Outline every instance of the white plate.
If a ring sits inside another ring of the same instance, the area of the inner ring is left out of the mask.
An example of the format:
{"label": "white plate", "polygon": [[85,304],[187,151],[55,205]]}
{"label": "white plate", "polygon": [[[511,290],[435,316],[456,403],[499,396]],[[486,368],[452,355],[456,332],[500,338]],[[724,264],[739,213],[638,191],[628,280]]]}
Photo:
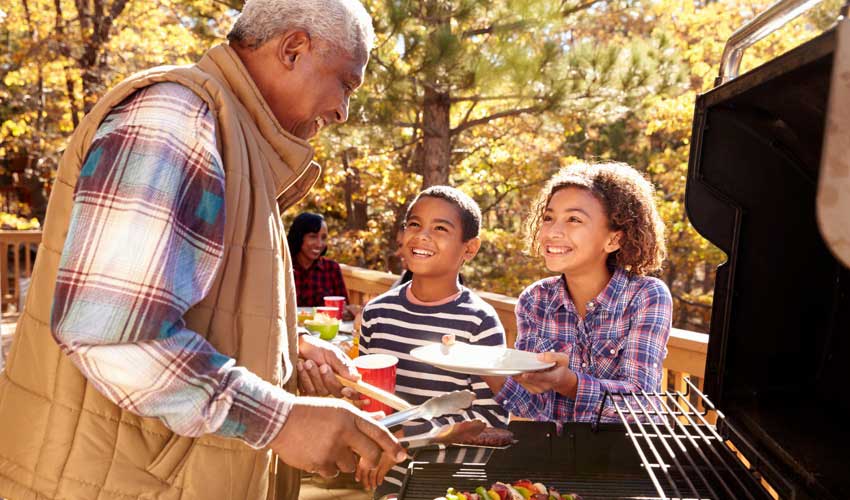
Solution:
{"label": "white plate", "polygon": [[466,374],[508,376],[522,373],[542,370],[552,367],[554,363],[545,363],[536,359],[537,353],[499,347],[481,346],[458,343],[448,346],[438,343],[435,343],[413,349],[410,353],[414,359],[449,371]]}

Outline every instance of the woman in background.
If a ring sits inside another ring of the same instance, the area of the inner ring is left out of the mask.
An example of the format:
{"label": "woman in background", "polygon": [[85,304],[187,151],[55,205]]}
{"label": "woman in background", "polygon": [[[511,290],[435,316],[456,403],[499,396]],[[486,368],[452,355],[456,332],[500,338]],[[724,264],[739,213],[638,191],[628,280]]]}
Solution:
{"label": "woman in background", "polygon": [[323,256],[327,253],[328,230],[327,225],[322,215],[308,212],[303,212],[294,219],[287,236],[290,253],[293,259],[293,266],[297,297],[297,306],[302,307],[324,306],[324,296],[344,296],[348,305],[348,295],[339,264]]}

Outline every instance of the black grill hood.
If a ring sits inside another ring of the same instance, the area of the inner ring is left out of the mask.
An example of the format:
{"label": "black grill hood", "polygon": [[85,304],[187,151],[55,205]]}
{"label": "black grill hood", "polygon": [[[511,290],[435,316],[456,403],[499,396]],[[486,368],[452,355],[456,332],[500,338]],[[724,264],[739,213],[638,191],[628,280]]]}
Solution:
{"label": "black grill hood", "polygon": [[850,442],[848,392],[850,377],[850,272],[832,256],[817,228],[815,202],[836,36],[832,30],[780,57],[697,98],[686,192],[686,210],[696,230],[726,253],[728,260],[717,270],[705,379],[706,394],[794,484],[813,498],[850,498],[850,471],[846,465]]}

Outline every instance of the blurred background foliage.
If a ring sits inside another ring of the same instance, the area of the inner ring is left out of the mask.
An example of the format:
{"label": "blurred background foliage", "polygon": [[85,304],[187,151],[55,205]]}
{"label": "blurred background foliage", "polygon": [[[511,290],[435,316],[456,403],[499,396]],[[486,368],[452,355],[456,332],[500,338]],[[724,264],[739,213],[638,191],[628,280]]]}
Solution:
{"label": "blurred background foliage", "polygon": [[[286,214],[288,221],[302,209],[324,213],[331,229],[330,258],[356,266],[399,272],[394,241],[407,203],[422,187],[446,183],[459,187],[478,201],[484,214],[483,250],[462,272],[470,287],[515,296],[533,281],[548,274],[540,259],[523,255],[523,222],[532,199],[555,170],[576,159],[625,161],[642,171],[657,187],[658,203],[668,231],[669,256],[659,276],[669,284],[676,303],[674,325],[706,332],[710,311],[713,270],[725,257],[692,229],[683,207],[694,97],[713,86],[724,44],[735,29],[771,4],[766,0],[363,0],[374,19],[378,42],[367,69],[366,83],[353,99],[349,124],[328,130],[313,142],[324,173],[308,198]],[[0,220],[6,228],[35,228],[43,215],[53,173],[69,134],[105,90],[129,74],[159,64],[185,64],[197,60],[208,47],[223,40],[243,2],[235,0],[1,0],[0,15]],[[741,71],[746,71],[821,33],[837,19],[839,0],[828,0],[746,52]]]}

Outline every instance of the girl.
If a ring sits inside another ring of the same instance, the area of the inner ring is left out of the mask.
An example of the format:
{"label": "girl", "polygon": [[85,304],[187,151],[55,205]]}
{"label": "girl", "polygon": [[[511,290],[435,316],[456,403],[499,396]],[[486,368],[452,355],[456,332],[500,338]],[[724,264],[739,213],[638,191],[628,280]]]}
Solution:
{"label": "girl", "polygon": [[[662,281],[646,275],[659,269],[665,254],[664,227],[655,206],[653,186],[634,169],[625,164],[611,163],[593,165],[582,163],[564,168],[549,181],[533,206],[527,225],[529,251],[542,257],[548,269],[560,275],[537,281],[522,292],[516,309],[518,329],[516,349],[538,352],[540,361],[557,363],[547,371],[522,374],[514,378],[488,377],[487,381],[496,395],[495,399],[513,414],[537,420],[572,421],[592,421],[596,419],[604,392],[659,391],[671,320],[672,300],[668,289]],[[609,398],[602,410],[602,421],[620,421]]]}
{"label": "girl", "polygon": [[327,252],[328,229],[323,216],[313,213],[305,212],[298,215],[294,220],[287,235],[288,245],[293,261],[293,266],[296,289],[296,302],[299,307],[324,306],[324,296],[344,296],[348,304],[348,294],[338,262],[323,257]]}

